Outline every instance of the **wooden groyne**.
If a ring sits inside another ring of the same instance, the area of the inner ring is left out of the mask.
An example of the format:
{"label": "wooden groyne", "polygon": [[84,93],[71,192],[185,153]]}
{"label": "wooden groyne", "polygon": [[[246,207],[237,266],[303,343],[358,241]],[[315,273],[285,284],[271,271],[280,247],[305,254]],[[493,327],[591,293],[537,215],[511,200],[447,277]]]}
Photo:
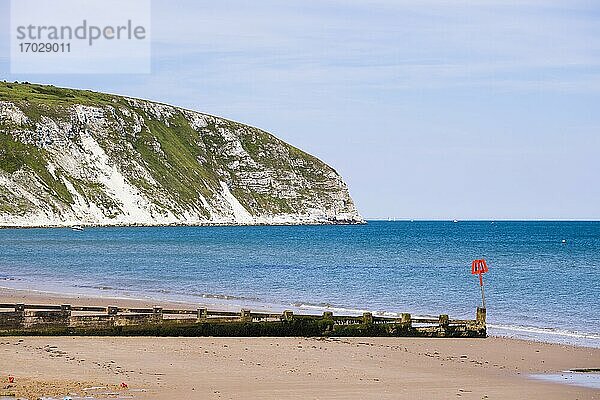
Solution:
{"label": "wooden groyne", "polygon": [[168,309],[156,306],[152,308],[125,308],[114,306],[100,307],[60,305],[0,304],[0,335],[55,335],[158,336],[399,336],[422,337],[486,337],[486,310],[478,307],[475,320],[464,320],[450,319],[446,314],[435,318],[413,317],[405,312],[399,317],[386,317],[365,313],[361,316],[339,316],[327,311],[320,315],[302,315],[287,311],[280,313],[253,312],[244,308],[240,312],[212,311],[202,307],[195,309]]}

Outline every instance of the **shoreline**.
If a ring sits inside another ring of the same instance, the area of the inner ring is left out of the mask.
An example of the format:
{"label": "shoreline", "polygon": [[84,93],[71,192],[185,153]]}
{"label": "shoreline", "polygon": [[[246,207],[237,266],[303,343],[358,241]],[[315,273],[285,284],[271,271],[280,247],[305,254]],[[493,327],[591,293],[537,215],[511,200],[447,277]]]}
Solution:
{"label": "shoreline", "polygon": [[233,227],[256,226],[324,226],[347,225],[365,225],[369,222],[365,219],[359,220],[350,220],[341,219],[337,220],[309,220],[287,221],[264,221],[248,222],[244,223],[227,221],[221,222],[216,221],[212,222],[201,222],[185,223],[181,222],[171,223],[117,223],[111,224],[97,223],[89,223],[78,221],[60,224],[26,225],[6,225],[0,224],[0,229],[70,229],[75,226],[86,228],[140,228],[163,227]]}
{"label": "shoreline", "polygon": [[[375,315],[396,316],[397,313],[386,312],[382,313],[367,309],[349,308],[308,304],[273,304],[262,302],[257,299],[241,298],[230,296],[216,296],[197,297],[198,301],[192,301],[187,298],[176,299],[160,298],[160,293],[153,293],[148,296],[138,293],[131,296],[110,293],[114,289],[88,288],[89,293],[66,293],[49,290],[42,290],[27,288],[14,288],[2,286],[0,281],[0,303],[22,303],[55,305],[64,304],[87,306],[110,306],[115,305],[125,307],[151,308],[156,305],[164,308],[179,309],[205,307],[214,311],[220,311],[239,312],[242,308],[260,312],[273,312],[280,313],[288,309],[299,314],[316,315],[327,311],[331,311],[338,315],[360,315],[364,312],[371,312]],[[554,331],[542,328],[514,325],[495,324],[488,321],[487,325],[488,337],[494,337],[528,341],[526,342],[555,344],[594,349],[600,349],[600,335],[570,331]],[[426,314],[416,314],[412,316],[437,318],[437,316]],[[105,290],[109,293],[94,293]],[[452,319],[458,316],[450,315]]]}
{"label": "shoreline", "polygon": [[[599,368],[600,349],[498,337],[481,339],[417,338],[299,338],[259,337],[255,338],[177,337],[66,337],[0,337],[0,377],[14,376],[16,384],[0,392],[0,396],[10,392],[28,398],[52,395],[58,398],[73,393],[101,398],[108,392],[137,399],[238,398],[260,398],[267,399],[336,397],[354,399],[395,399],[399,397],[421,399],[542,398],[549,400],[568,398],[598,399],[600,389],[569,384],[561,378],[566,370]],[[0,303],[26,302],[44,304],[111,305],[149,307],[156,305],[183,308],[200,304],[142,299],[53,294],[35,291],[0,288]],[[124,381],[129,388],[118,387]],[[106,388],[86,391],[90,387]]]}

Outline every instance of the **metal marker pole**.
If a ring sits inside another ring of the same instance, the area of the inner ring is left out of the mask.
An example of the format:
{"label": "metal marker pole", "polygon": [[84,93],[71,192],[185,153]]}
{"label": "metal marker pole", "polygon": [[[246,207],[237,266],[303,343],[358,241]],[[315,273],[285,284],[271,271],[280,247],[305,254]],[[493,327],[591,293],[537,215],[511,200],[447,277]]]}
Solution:
{"label": "metal marker pole", "polygon": [[485,300],[484,290],[483,279],[482,280],[483,275],[481,272],[479,275],[481,291],[482,293],[482,304],[484,309],[486,309]]}

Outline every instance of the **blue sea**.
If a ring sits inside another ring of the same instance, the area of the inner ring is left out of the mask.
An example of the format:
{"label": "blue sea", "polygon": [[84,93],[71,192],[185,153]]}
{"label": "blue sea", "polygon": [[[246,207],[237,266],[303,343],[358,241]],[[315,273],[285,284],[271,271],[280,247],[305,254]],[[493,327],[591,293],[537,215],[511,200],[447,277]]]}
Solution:
{"label": "blue sea", "polygon": [[470,266],[473,259],[486,258],[490,270],[484,277],[490,334],[595,347],[600,347],[600,222],[517,222],[371,221],[365,225],[342,226],[143,227],[89,228],[79,232],[68,229],[0,229],[0,286],[54,292],[192,302],[232,308],[249,307],[256,309],[292,309],[308,313],[331,309],[336,313],[356,313],[368,310],[392,315],[401,312],[423,315],[449,314],[451,318],[474,318],[476,307],[482,303],[478,277],[471,275]]}

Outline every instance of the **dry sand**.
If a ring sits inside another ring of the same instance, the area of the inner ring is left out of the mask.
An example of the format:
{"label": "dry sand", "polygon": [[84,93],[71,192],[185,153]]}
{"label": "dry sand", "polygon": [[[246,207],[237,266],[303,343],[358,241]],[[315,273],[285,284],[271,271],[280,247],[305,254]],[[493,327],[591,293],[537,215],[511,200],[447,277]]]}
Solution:
{"label": "dry sand", "polygon": [[[558,372],[572,368],[600,368],[600,350],[499,338],[473,339],[349,338],[330,339],[312,338],[210,338],[98,337],[0,337],[0,394],[11,393],[35,399],[42,395],[64,396],[70,393],[93,393],[97,397],[131,396],[135,399],[455,399],[600,399],[600,390],[534,380],[529,378],[529,374]],[[66,300],[59,296],[35,295],[3,290],[0,294],[0,302],[60,303]],[[70,304],[101,304],[98,299],[68,299]],[[9,388],[8,375],[15,376],[15,383]],[[84,387],[101,386],[106,388],[83,391]],[[118,388],[121,382],[127,383],[128,389]],[[119,305],[124,301],[104,300]],[[140,305],[153,305],[142,301]]]}

